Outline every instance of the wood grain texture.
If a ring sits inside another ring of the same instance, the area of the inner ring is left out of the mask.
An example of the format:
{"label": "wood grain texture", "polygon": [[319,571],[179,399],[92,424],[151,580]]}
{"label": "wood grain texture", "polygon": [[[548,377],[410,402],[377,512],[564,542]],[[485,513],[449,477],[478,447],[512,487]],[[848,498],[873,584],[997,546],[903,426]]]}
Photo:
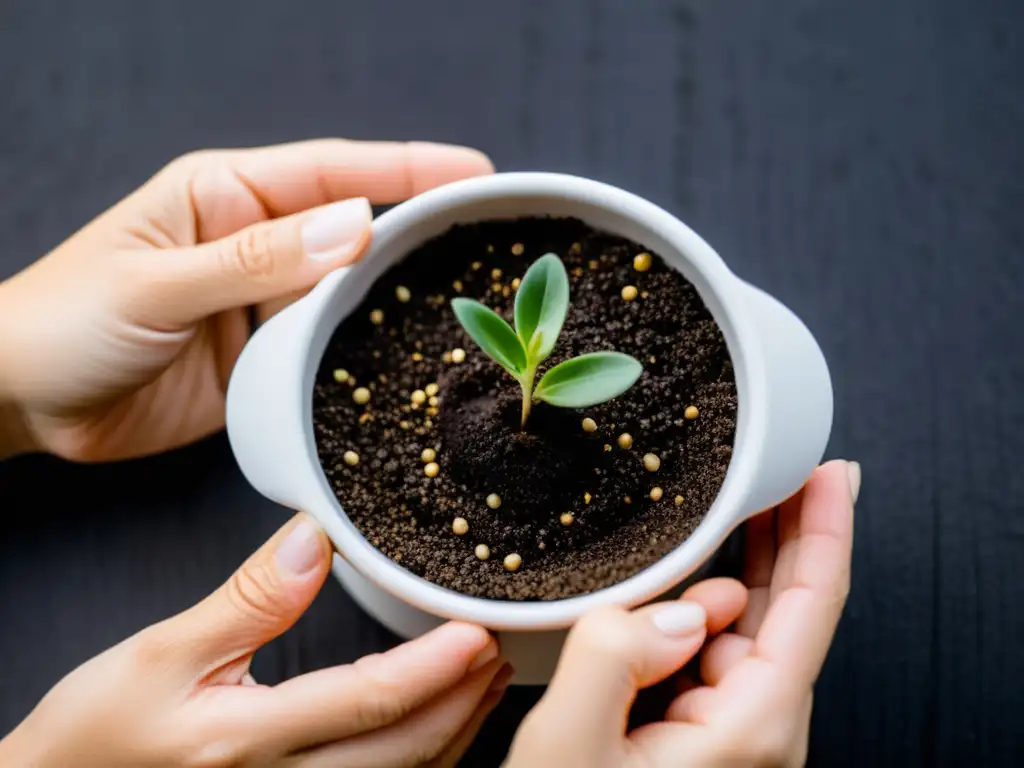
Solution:
{"label": "wood grain texture", "polygon": [[[1019,765],[1024,757],[1024,646],[1024,472],[1024,324],[1020,320],[1024,271],[1024,45],[1024,6],[1012,0],[694,1],[537,0],[340,3],[211,2],[70,4],[36,0],[0,4],[0,278],[25,266],[181,152],[200,147],[252,145],[324,135],[462,142],[486,149],[502,170],[530,168],[580,173],[626,187],[674,211],[710,241],[738,274],[781,298],[811,326],[830,359],[838,403],[829,455],[860,459],[864,468],[850,605],[817,691],[811,755],[814,765]],[[75,467],[36,458],[0,464],[0,733],[10,729],[67,670],[146,624],[183,608],[213,588],[285,518],[244,484],[222,436],[170,456],[108,467]],[[255,676],[269,682],[386,647],[393,642],[332,583],[293,631],[257,656]],[[467,763],[496,766],[537,691],[513,691],[484,732]]]}

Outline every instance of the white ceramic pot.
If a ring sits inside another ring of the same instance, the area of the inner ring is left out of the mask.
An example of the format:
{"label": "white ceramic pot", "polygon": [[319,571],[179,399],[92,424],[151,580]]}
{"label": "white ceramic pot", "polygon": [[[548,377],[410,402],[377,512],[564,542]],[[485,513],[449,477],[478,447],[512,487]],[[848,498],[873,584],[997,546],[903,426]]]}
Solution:
{"label": "white ceramic pot", "polygon": [[[309,513],[324,527],[337,549],[334,572],[353,598],[370,614],[403,638],[416,637],[450,618],[474,622],[497,631],[506,657],[517,668],[516,683],[543,683],[549,679],[567,628],[584,613],[603,605],[633,606],[672,594],[714,554],[728,534],[753,514],[781,502],[800,488],[822,457],[831,426],[833,405],[830,379],[822,352],[803,323],[781,303],[735,276],[706,242],[667,211],[625,191],[583,178],[548,173],[506,173],[457,182],[423,194],[386,212],[374,222],[372,251],[360,264],[328,274],[308,295],[267,322],[253,336],[234,367],[227,398],[227,427],[230,443],[245,476],[259,492],[280,504]],[[312,394],[315,376],[328,341],[339,323],[357,307],[373,283],[412,250],[456,224],[533,215],[569,216],[652,249],[692,282],[723,332],[734,365],[738,399],[738,415],[733,456],[719,495],[697,530],[675,550],[627,580],[591,594],[550,602],[510,602],[471,597],[428,583],[377,551],[348,519],[320,468],[312,423]]]}

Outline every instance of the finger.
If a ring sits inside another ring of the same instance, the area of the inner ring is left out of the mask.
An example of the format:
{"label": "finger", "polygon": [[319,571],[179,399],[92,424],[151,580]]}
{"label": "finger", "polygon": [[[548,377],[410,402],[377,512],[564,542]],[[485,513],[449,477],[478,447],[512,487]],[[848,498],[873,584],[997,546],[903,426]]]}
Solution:
{"label": "finger", "polygon": [[718,577],[699,582],[686,590],[682,595],[683,599],[700,603],[705,609],[707,616],[706,628],[709,635],[718,634],[736,621],[743,613],[747,604],[747,588],[740,582],[732,578]]}
{"label": "finger", "polygon": [[772,509],[761,513],[753,518],[747,523],[745,531],[745,559],[743,579],[748,588],[748,604],[744,615],[738,620],[737,631],[741,634],[751,637],[755,636],[767,610],[772,575],[775,563],[776,551],[775,526],[776,510]]}
{"label": "finger", "polygon": [[436,758],[472,718],[487,694],[492,682],[504,664],[496,659],[468,677],[452,690],[430,702],[392,725],[301,752],[286,760],[283,765],[298,768],[325,768],[342,765],[348,768],[378,768],[382,766],[403,766],[422,765]]}
{"label": "finger", "polygon": [[470,720],[464,727],[462,731],[449,745],[431,764],[432,768],[455,768],[464,757],[475,740],[487,719],[503,698],[506,689],[494,690],[492,683],[492,688],[486,695]]}
{"label": "finger", "polygon": [[331,204],[302,214],[257,223],[220,239],[194,247],[127,254],[125,268],[133,271],[130,284],[134,286],[128,309],[134,319],[160,330],[175,330],[222,311],[275,299],[310,287],[330,271],[359,259],[370,242],[371,209],[365,197]]}
{"label": "finger", "polygon": [[167,644],[195,675],[207,681],[226,683],[239,683],[248,669],[248,659],[255,650],[288,629],[306,610],[322,586],[330,570],[331,550],[326,534],[309,518],[301,514],[296,516],[239,568],[224,585],[196,606],[151,628],[154,638]]}
{"label": "finger", "polygon": [[639,690],[659,682],[680,669],[696,654],[705,638],[706,611],[698,602],[677,601],[654,604],[631,612],[615,609],[602,609],[583,617],[570,632],[550,686],[530,717],[531,740],[558,745],[564,732],[574,733],[574,756],[582,764],[597,764],[599,755],[619,745],[625,731],[629,710]]}
{"label": "finger", "polygon": [[665,716],[665,721],[704,725],[710,722],[718,696],[714,688],[709,686],[700,686],[685,692],[679,696],[670,704]]}
{"label": "finger", "polygon": [[752,653],[754,648],[754,641],[750,638],[734,633],[725,633],[713,639],[704,649],[701,655],[700,672],[701,678],[706,685],[711,686],[717,685],[731,669]]}
{"label": "finger", "polygon": [[353,664],[317,671],[294,678],[278,685],[253,710],[254,725],[262,734],[270,751],[288,752],[336,741],[386,727],[403,719],[431,700],[454,689],[469,675],[498,658],[499,653],[496,641],[488,632],[480,627],[459,622],[451,622],[385,653],[364,658]]}
{"label": "finger", "polygon": [[780,666],[795,683],[805,685],[813,682],[822,666],[844,606],[849,589],[853,525],[852,474],[845,461],[834,461],[818,468],[805,488],[801,499],[799,537],[792,544],[794,554],[789,586],[780,592],[770,608],[756,639],[757,656]]}

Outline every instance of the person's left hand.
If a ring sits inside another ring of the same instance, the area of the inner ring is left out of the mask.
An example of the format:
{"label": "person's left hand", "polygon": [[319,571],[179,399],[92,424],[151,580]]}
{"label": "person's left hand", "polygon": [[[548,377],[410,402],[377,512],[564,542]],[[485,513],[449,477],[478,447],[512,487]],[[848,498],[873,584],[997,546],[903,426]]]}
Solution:
{"label": "person's left hand", "polygon": [[473,149],[424,143],[364,143],[339,140],[319,140],[257,149],[201,151],[176,159],[136,191],[36,263],[0,286],[0,456],[42,450],[76,461],[93,462],[142,456],[181,446],[219,430],[224,424],[226,384],[235,361],[250,333],[250,307],[259,323],[303,293],[330,271],[359,259],[370,240],[371,203],[394,203],[442,183],[494,171],[489,159]]}

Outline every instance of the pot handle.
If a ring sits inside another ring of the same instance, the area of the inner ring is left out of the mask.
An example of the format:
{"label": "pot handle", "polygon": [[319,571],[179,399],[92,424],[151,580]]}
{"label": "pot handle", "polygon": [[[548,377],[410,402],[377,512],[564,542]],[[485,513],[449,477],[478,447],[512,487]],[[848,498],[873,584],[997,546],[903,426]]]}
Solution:
{"label": "pot handle", "polygon": [[829,372],[823,353],[809,330],[793,312],[774,298],[757,288],[741,281],[744,302],[753,316],[763,359],[766,396],[760,406],[765,416],[764,436],[757,471],[758,481],[752,486],[743,509],[745,519],[780,503],[799,491],[822,459],[831,430],[833,414],[833,392]]}
{"label": "pot handle", "polygon": [[305,426],[311,424],[311,382],[306,382],[306,359],[308,344],[303,344],[309,323],[308,296],[284,309],[257,329],[241,352],[232,372],[226,398],[226,427],[230,445],[243,474],[252,486],[267,498],[292,509],[299,509],[305,506],[303,489],[315,487],[316,478],[309,477],[310,467],[319,465],[310,437]]}

